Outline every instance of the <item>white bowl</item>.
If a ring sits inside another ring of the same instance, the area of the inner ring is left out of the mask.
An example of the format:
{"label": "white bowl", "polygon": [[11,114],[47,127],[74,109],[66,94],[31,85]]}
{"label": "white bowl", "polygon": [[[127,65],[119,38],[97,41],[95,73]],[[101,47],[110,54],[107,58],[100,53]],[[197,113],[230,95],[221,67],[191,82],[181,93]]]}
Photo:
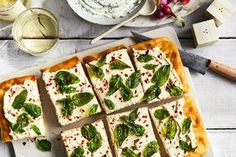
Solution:
{"label": "white bowl", "polygon": [[141,9],[145,2],[145,0],[142,0],[139,5],[132,13],[125,17],[121,18],[114,19],[106,17],[103,17],[99,18],[91,14],[80,8],[78,3],[77,0],[67,0],[67,1],[70,6],[74,11],[76,13],[82,18],[87,21],[97,24],[104,25],[114,25],[119,23],[127,19],[136,13]]}

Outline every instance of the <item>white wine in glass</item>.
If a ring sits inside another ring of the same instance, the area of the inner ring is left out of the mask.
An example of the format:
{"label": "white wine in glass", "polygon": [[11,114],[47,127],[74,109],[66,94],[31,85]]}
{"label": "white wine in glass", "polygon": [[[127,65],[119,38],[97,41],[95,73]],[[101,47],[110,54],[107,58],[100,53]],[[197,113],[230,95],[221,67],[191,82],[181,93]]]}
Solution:
{"label": "white wine in glass", "polygon": [[58,40],[58,30],[59,28],[57,20],[53,14],[47,10],[38,8],[32,8],[27,10],[20,14],[18,18],[14,22],[12,31],[13,37],[17,44],[22,50],[35,56],[38,56],[44,54],[54,47],[56,44]]}
{"label": "white wine in glass", "polygon": [[25,5],[29,6],[29,0],[0,0],[0,20],[9,21],[14,21],[20,13],[24,11],[25,9],[26,11],[26,7]]}

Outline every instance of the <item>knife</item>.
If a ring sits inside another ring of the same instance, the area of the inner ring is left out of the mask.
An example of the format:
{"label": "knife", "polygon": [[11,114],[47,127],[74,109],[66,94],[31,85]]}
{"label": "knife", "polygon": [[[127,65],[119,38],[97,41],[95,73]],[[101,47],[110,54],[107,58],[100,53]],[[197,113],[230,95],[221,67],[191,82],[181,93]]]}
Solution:
{"label": "knife", "polygon": [[[181,49],[179,49],[180,56],[182,60],[184,66],[185,66],[191,69],[204,75],[207,71],[208,70],[212,71],[223,76],[235,81],[236,81],[236,69],[220,63],[216,61],[209,59],[203,57],[192,53],[187,52]],[[131,31],[132,34],[135,41],[140,42],[145,41],[153,39],[152,38],[145,36],[136,32]]]}

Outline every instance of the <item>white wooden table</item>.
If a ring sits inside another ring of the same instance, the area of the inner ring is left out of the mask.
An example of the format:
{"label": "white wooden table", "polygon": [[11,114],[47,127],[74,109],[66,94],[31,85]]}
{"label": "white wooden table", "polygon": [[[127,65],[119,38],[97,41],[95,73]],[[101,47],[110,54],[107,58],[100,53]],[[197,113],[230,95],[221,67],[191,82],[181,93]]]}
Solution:
{"label": "white wooden table", "polygon": [[[95,46],[89,44],[89,40],[103,31],[109,28],[108,26],[99,26],[87,22],[78,17],[69,7],[65,0],[32,0],[32,5],[36,7],[43,7],[48,9],[56,15],[60,24],[60,36],[61,40],[55,49],[55,52],[42,57],[33,57],[21,51],[12,40],[10,33],[12,31],[8,30],[0,32],[0,76],[27,67],[45,62],[73,53],[77,51]],[[205,122],[214,153],[216,157],[235,157],[236,151],[236,83],[223,78],[209,72],[204,76],[195,72],[191,72],[192,77],[195,88],[195,92],[201,108],[203,118]],[[209,0],[197,11],[186,18],[186,24],[185,28],[180,28],[172,24],[170,26],[174,27],[177,32],[183,47],[183,48],[200,55],[214,59],[231,66],[236,67],[236,12],[230,21],[218,29],[220,36],[220,41],[212,45],[201,48],[195,49],[193,45],[192,34],[191,36],[190,29],[192,24],[207,19],[204,15],[204,11],[211,1]],[[141,32],[153,29],[155,28],[122,28],[111,34],[106,38],[98,43],[98,45],[125,37],[130,36],[130,30]],[[0,157],[12,157],[14,154],[11,144],[4,144],[0,143]],[[3,28],[11,23],[0,22],[0,28]],[[236,4],[236,0],[231,0],[235,6]]]}

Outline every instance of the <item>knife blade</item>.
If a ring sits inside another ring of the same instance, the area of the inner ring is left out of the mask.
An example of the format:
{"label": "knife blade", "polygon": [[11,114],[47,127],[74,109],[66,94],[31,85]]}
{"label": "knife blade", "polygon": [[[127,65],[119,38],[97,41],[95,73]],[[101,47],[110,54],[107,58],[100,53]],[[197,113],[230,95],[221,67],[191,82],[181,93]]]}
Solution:
{"label": "knife blade", "polygon": [[[195,71],[204,75],[207,71],[207,70],[211,70],[211,71],[221,75],[230,79],[236,81],[236,69],[220,63],[216,61],[202,57],[202,56],[187,52],[181,49],[179,49],[180,56],[184,66],[185,66]],[[151,39],[153,39],[149,37],[138,33],[136,32],[131,31],[132,34],[135,41],[139,42],[146,41]]]}
{"label": "knife blade", "polygon": [[[181,49],[179,49],[179,51],[182,61],[184,65],[185,66],[191,69],[204,75],[206,72],[208,68],[208,66],[210,62],[210,60],[206,58],[187,52]],[[153,39],[152,38],[145,36],[136,32],[131,31],[132,34],[135,41],[140,42],[145,41]]]}

